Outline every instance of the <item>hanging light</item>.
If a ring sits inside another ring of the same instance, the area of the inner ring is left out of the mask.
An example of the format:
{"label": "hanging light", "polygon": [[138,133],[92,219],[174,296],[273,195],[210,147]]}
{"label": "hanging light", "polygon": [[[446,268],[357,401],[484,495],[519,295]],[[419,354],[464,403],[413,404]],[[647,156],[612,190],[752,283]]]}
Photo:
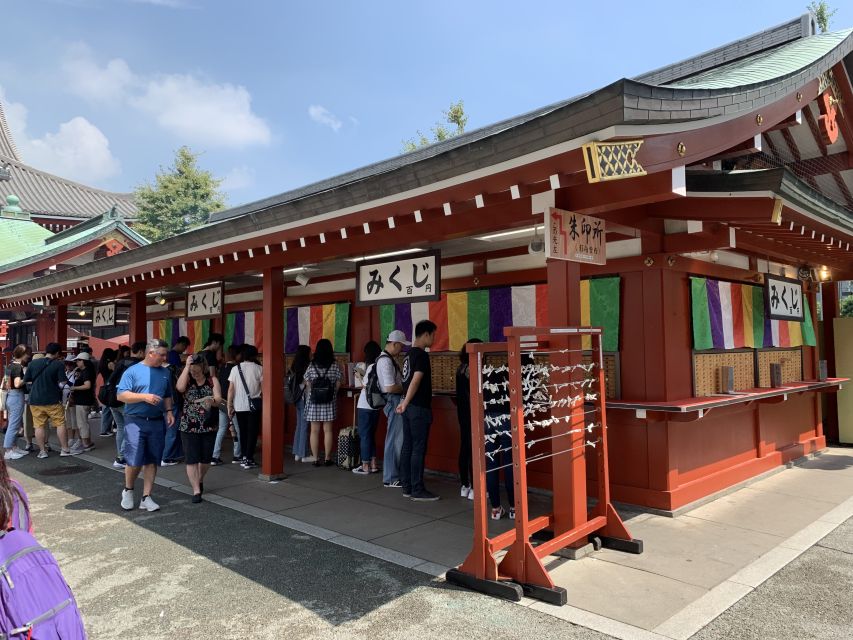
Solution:
{"label": "hanging light", "polygon": [[81,309],[78,310],[78,316],[83,317],[87,316],[86,315],[86,310],[81,308]]}
{"label": "hanging light", "polygon": [[165,297],[163,296],[162,291],[154,298],[154,301],[159,305],[165,305],[167,301]]}
{"label": "hanging light", "polygon": [[823,265],[820,270],[819,273],[819,277],[821,281],[825,281],[829,280],[830,276],[830,274],[829,270],[826,265]]}

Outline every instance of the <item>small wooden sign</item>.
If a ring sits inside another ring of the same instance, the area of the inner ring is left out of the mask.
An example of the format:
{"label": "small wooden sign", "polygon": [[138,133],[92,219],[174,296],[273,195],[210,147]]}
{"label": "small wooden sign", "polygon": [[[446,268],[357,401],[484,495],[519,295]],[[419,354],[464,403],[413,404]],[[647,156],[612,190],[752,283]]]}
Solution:
{"label": "small wooden sign", "polygon": [[203,319],[217,317],[221,315],[224,295],[223,287],[220,283],[219,285],[191,290],[187,292],[186,301],[186,318],[189,320]]}
{"label": "small wooden sign", "polygon": [[440,299],[441,268],[440,253],[435,250],[396,258],[387,258],[358,262],[356,277],[356,306],[363,306],[431,301]]}
{"label": "small wooden sign", "polygon": [[107,303],[109,304],[94,305],[91,312],[92,324],[92,328],[101,328],[116,327],[116,317],[117,303]]}
{"label": "small wooden sign", "polygon": [[551,258],[591,264],[604,265],[606,261],[605,221],[591,216],[549,207],[547,214],[545,229],[546,258]]}
{"label": "small wooden sign", "polygon": [[802,282],[799,280],[765,274],[764,279],[764,289],[765,305],[768,317],[772,320],[795,321],[804,321],[803,291]]}

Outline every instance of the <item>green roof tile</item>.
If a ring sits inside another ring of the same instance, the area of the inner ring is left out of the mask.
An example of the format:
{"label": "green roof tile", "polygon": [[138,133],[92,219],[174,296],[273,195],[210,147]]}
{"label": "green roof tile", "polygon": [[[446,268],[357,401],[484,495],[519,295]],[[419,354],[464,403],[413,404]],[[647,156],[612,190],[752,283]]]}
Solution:
{"label": "green roof tile", "polygon": [[852,33],[853,28],[841,31],[817,35],[802,39],[717,67],[667,85],[673,87],[693,89],[716,89],[733,88],[766,82],[791,74],[817,61],[843,42]]}
{"label": "green roof tile", "polygon": [[0,266],[10,262],[19,256],[29,253],[35,249],[44,250],[45,239],[51,236],[52,232],[32,221],[0,217]]}

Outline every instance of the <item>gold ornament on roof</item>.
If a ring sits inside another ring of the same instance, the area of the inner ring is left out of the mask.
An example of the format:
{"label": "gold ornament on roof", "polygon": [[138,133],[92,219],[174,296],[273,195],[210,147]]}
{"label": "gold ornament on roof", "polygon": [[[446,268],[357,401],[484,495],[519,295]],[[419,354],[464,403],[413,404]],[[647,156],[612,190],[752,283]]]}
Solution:
{"label": "gold ornament on roof", "polygon": [[582,150],[588,181],[590,183],[622,179],[646,175],[646,172],[637,160],[636,156],[644,141],[639,139],[630,141],[608,142],[593,142],[582,145]]}

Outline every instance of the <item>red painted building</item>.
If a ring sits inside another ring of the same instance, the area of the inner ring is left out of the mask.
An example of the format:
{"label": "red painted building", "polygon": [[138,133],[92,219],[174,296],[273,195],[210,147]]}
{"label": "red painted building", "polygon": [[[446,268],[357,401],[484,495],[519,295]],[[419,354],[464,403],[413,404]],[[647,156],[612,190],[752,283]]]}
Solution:
{"label": "red painted building", "polygon": [[[491,331],[515,300],[519,315],[556,326],[576,326],[607,317],[608,418],[613,499],[670,511],[824,446],[833,413],[822,414],[821,394],[838,390],[831,358],[817,351],[822,328],[816,315],[821,284],[853,278],[853,208],[850,151],[853,142],[851,30],[817,35],[809,15],[656,71],[331,179],[216,214],[210,225],[177,237],[29,281],[0,287],[0,307],[8,311],[41,301],[62,320],[69,306],[126,297],[133,340],[151,333],[174,336],[174,320],[187,315],[186,292],[223,283],[226,302],[216,318],[183,325],[201,333],[215,328],[238,340],[258,341],[264,355],[263,477],[286,473],[283,391],[286,346],[321,335],[335,337],[342,361],[358,361],[362,345],[392,325],[407,331],[424,315],[444,319],[442,347],[457,346],[463,314],[468,335]],[[355,261],[378,254],[409,258],[419,249],[439,251],[443,299],[401,307],[356,305]],[[605,221],[607,262],[601,266],[549,259],[534,249],[551,206]],[[455,470],[458,434],[454,407],[448,389],[455,353],[434,351],[435,420],[426,465],[446,473]],[[770,318],[774,302],[764,303],[764,285],[786,287],[797,294],[796,320]],[[531,467],[532,481],[549,487],[550,466]],[[824,286],[824,319],[837,312],[831,288]],[[827,380],[817,372],[820,359],[829,359]],[[59,321],[54,336],[62,341],[65,322]],[[349,410],[341,410],[340,425],[348,423]],[[612,287],[590,280],[607,276]]]}

